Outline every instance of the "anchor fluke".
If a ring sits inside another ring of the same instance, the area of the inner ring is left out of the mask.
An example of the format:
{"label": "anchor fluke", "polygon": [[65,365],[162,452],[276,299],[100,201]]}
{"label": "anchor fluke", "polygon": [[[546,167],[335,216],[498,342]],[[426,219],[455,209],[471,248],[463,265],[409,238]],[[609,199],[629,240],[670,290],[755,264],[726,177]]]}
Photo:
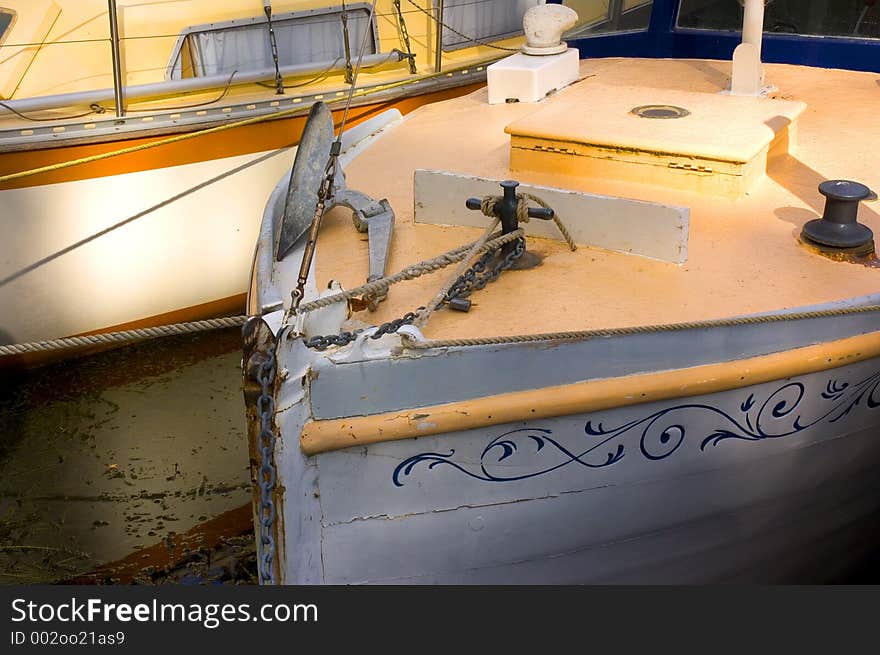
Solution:
{"label": "anchor fluke", "polygon": [[276,260],[281,261],[309,229],[317,208],[320,190],[324,182],[326,168],[334,138],[333,114],[324,102],[316,102],[311,109],[297,151],[290,178],[276,249]]}

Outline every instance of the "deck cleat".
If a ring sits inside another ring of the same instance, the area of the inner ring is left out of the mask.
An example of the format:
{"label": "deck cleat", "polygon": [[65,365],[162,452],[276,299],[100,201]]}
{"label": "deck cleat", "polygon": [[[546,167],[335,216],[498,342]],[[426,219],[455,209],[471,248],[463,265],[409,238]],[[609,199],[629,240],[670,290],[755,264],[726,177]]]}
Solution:
{"label": "deck cleat", "polygon": [[[466,208],[473,210],[482,211],[488,216],[500,218],[503,234],[507,234],[518,229],[520,220],[519,207],[521,199],[516,192],[519,182],[514,180],[505,180],[500,183],[503,190],[503,195],[495,201],[494,205],[484,207],[481,198],[469,198],[466,202]],[[527,218],[537,218],[543,220],[552,220],[556,214],[553,209],[540,207],[534,208],[530,206],[527,210]],[[505,245],[502,249],[502,254],[509,254],[515,247],[515,243]]]}
{"label": "deck cleat", "polygon": [[[486,203],[481,199],[472,197],[466,201],[466,207],[471,210],[482,211],[486,216],[500,218],[503,234],[508,234],[518,229],[520,221],[526,222],[528,219],[535,218],[543,220],[552,220],[555,216],[554,210],[548,207],[527,207],[527,199],[517,194],[516,190],[519,186],[519,182],[514,180],[506,180],[499,183],[503,190],[503,195],[495,199],[494,204]],[[529,251],[514,255],[514,251],[521,247],[524,251],[524,246],[518,246],[516,241],[503,246],[500,251],[501,258],[515,258],[508,268],[519,270],[532,268],[540,263],[540,258]]]}

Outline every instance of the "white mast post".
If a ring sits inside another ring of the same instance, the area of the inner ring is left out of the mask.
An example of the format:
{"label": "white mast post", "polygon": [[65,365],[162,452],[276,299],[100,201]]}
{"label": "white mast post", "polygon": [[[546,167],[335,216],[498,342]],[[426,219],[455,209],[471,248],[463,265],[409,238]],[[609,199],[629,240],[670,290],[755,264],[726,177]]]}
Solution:
{"label": "white mast post", "polygon": [[736,95],[761,96],[763,91],[764,81],[764,73],[761,58],[765,4],[765,0],[743,0],[744,14],[742,43],[734,50],[733,61],[733,69],[731,85],[731,94]]}

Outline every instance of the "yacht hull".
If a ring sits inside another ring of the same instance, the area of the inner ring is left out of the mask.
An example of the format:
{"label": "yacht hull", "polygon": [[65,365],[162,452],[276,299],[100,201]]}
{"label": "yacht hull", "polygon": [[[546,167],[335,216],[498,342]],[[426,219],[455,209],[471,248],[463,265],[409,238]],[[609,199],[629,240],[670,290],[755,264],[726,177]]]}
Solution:
{"label": "yacht hull", "polygon": [[[834,579],[865,554],[843,542],[855,543],[880,512],[880,482],[871,472],[880,460],[880,358],[722,391],[541,418],[419,436],[420,424],[412,422],[411,439],[396,434],[391,441],[365,436],[361,445],[324,450],[308,440],[315,410],[329,412],[319,381],[328,372],[297,344],[281,362],[295,382],[279,386],[277,422],[281,436],[274,455],[284,499],[279,498],[278,573],[283,583],[379,584],[501,584],[767,582]],[[456,359],[463,394],[479,385],[480,358],[457,351],[424,360]],[[405,374],[402,365],[397,383],[428,389],[431,380]],[[329,421],[354,443],[362,437],[360,427],[345,431],[346,419]],[[430,433],[432,408],[396,411],[420,418]],[[550,371],[566,350],[549,346],[543,354]],[[369,370],[370,364],[336,363],[348,375]],[[725,363],[748,372],[753,360]],[[378,426],[396,414],[392,411],[375,417]],[[496,395],[500,415],[508,397]],[[635,375],[631,389],[638,396],[640,383]],[[515,362],[516,348],[503,354]],[[299,381],[317,377],[306,389]]]}

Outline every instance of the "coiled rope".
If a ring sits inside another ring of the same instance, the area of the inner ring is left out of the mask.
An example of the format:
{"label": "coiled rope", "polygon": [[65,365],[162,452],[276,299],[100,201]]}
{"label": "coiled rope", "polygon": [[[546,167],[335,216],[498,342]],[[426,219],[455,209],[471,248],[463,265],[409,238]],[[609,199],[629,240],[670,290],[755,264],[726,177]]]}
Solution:
{"label": "coiled rope", "polygon": [[[467,253],[454,273],[444,284],[424,310],[421,310],[413,324],[422,329],[436,310],[441,307],[450,290],[466,269],[470,261],[482,250],[500,221],[497,205],[503,201],[503,196],[486,196],[481,199],[480,208],[483,214],[493,220],[480,239],[475,242],[470,252]],[[528,193],[516,194],[517,200],[517,207],[516,211],[518,224],[528,223],[531,219],[529,215],[529,200],[544,208],[550,207],[543,199]],[[553,219],[572,251],[577,251],[577,247],[568,231],[554,211]],[[522,229],[516,231],[521,233]]]}
{"label": "coiled rope", "polygon": [[[528,213],[529,209],[528,202],[531,201],[543,208],[547,209],[551,209],[550,205],[541,198],[529,193],[517,193],[517,219],[520,224],[530,222],[531,218]],[[503,201],[503,196],[486,196],[481,199],[481,212],[488,217],[494,217],[496,214],[496,204]],[[571,251],[577,251],[577,246],[572,236],[556,212],[554,212],[552,219],[556,225],[569,247]]]}

